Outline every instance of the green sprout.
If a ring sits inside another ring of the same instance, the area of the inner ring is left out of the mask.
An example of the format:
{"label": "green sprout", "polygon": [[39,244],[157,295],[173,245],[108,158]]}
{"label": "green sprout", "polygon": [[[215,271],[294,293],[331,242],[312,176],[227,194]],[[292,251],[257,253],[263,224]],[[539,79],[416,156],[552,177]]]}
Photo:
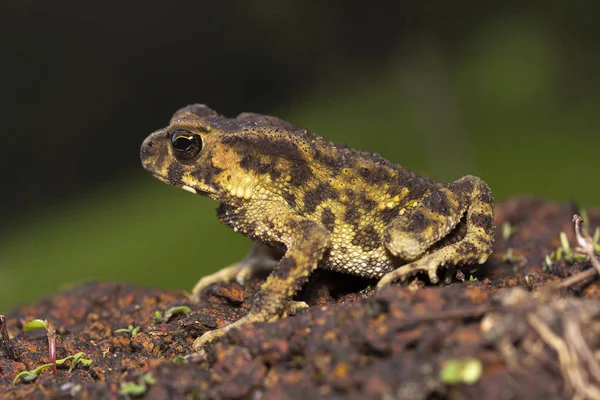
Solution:
{"label": "green sprout", "polygon": [[35,380],[43,371],[49,368],[55,367],[55,363],[47,363],[33,370],[25,371],[20,372],[14,379],[12,383],[14,386],[21,378],[25,382],[31,382]]}
{"label": "green sprout", "polygon": [[483,369],[481,361],[475,358],[461,358],[456,359],[451,359],[444,362],[442,369],[440,372],[440,378],[445,384],[454,385],[463,383],[468,384],[474,384],[480,379]]}
{"label": "green sprout", "polygon": [[139,396],[143,395],[149,388],[157,382],[155,378],[148,372],[140,377],[137,382],[126,382],[121,384],[120,388],[119,393],[127,398]]}
{"label": "green sprout", "polygon": [[114,329],[114,333],[128,333],[130,334],[132,338],[134,338],[140,330],[141,328],[139,325],[134,327],[134,326],[130,324],[127,328],[122,328],[115,330]]}
{"label": "green sprout", "polygon": [[[546,255],[544,261],[542,268],[544,270],[553,266],[555,262],[559,262],[564,260],[570,263],[586,260],[589,258],[587,255],[576,252],[571,248],[568,238],[565,232],[561,231],[559,235],[560,247],[556,248],[552,253]],[[595,229],[594,238],[597,237],[597,241],[594,241],[594,249],[598,248],[600,251],[600,245],[598,245],[598,241],[600,241],[600,229]]]}
{"label": "green sprout", "polygon": [[156,322],[160,322],[161,321],[163,317],[162,312],[157,310],[155,313],[154,318],[154,319]]}
{"label": "green sprout", "polygon": [[49,360],[52,365],[52,372],[57,375],[56,362],[56,333],[47,320],[36,319],[26,323],[23,327],[23,331],[29,331],[37,329],[45,329],[48,341],[49,355]]}
{"label": "green sprout", "polygon": [[183,306],[175,306],[170,308],[166,311],[165,312],[163,316],[160,311],[156,311],[155,315],[155,319],[164,323],[167,323],[174,315],[181,314],[186,314],[190,312],[191,312],[191,308],[187,306],[181,305]]}
{"label": "green sprout", "polygon": [[84,352],[79,352],[74,355],[70,356],[68,356],[62,359],[56,360],[56,365],[61,365],[68,361],[70,362],[70,366],[68,371],[70,374],[75,367],[78,363],[82,364],[84,366],[89,366],[92,362],[92,360],[83,358]]}
{"label": "green sprout", "polygon": [[517,263],[523,260],[523,257],[520,255],[514,254],[512,248],[508,248],[506,253],[504,254],[502,258],[504,262],[515,263]]}
{"label": "green sprout", "polygon": [[176,355],[171,361],[174,363],[188,363],[188,361],[185,357],[181,355]]}
{"label": "green sprout", "polygon": [[517,227],[512,226],[510,222],[506,221],[502,226],[502,236],[504,240],[506,240],[512,236],[518,229]]}

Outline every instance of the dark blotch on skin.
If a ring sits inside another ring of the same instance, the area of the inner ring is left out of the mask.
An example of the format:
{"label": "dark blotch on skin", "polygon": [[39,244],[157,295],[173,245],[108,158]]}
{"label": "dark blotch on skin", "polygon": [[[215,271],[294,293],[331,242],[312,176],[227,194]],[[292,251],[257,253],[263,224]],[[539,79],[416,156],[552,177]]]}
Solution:
{"label": "dark blotch on skin", "polygon": [[348,207],[345,212],[344,215],[344,221],[350,225],[354,227],[357,227],[361,216],[361,214],[357,208],[355,207]]}
{"label": "dark blotch on skin", "polygon": [[259,154],[276,158],[288,159],[291,163],[290,175],[292,179],[290,183],[295,186],[301,186],[307,182],[312,176],[312,172],[303,153],[297,148],[297,143],[266,136],[243,136],[233,135],[223,137],[223,143],[228,145],[239,154],[245,155],[242,159],[241,166],[247,169],[251,169],[259,172],[259,169],[271,173],[277,174],[277,178],[280,173],[275,167],[274,162],[264,167],[258,160],[254,160],[249,154]]}
{"label": "dark blotch on skin", "polygon": [[409,230],[413,232],[422,232],[425,228],[427,225],[427,220],[426,218],[421,211],[414,211],[410,218]]}
{"label": "dark blotch on skin", "polygon": [[373,250],[377,248],[381,244],[381,239],[379,233],[375,230],[373,225],[367,225],[362,229],[357,232],[352,241],[352,244],[356,246],[360,246],[365,252]]}
{"label": "dark blotch on skin", "polygon": [[488,214],[476,214],[472,216],[470,220],[471,224],[475,226],[480,227],[487,231],[491,231],[493,227],[493,222],[492,217]]}
{"label": "dark blotch on skin", "polygon": [[178,163],[175,162],[170,165],[168,171],[168,178],[169,182],[175,185],[177,185],[181,183],[182,178],[183,174],[183,170],[182,166]]}
{"label": "dark blotch on skin", "polygon": [[314,160],[325,165],[333,172],[338,175],[343,168],[354,168],[357,160],[361,153],[353,152],[343,144],[339,144],[332,148],[327,146],[327,149],[318,148],[317,147]]}
{"label": "dark blotch on skin", "polygon": [[295,268],[297,264],[295,260],[291,257],[284,257],[273,272],[273,276],[278,279],[285,280],[287,279],[291,271]]}
{"label": "dark blotch on skin", "polygon": [[387,170],[387,168],[379,166],[373,167],[363,167],[359,169],[359,173],[362,178],[369,184],[376,184],[387,181],[389,177]]}
{"label": "dark blotch on skin", "polygon": [[465,242],[461,243],[457,250],[458,253],[462,255],[473,254],[475,253],[477,249],[475,245],[469,242]]}
{"label": "dark blotch on skin", "polygon": [[321,216],[321,221],[322,223],[329,232],[333,232],[335,224],[335,216],[332,211],[328,208],[325,208]]}
{"label": "dark blotch on skin", "polygon": [[282,194],[283,197],[286,202],[290,207],[295,208],[296,204],[296,195],[288,191],[283,191]]}
{"label": "dark blotch on skin", "polygon": [[490,192],[489,189],[487,190],[485,190],[481,195],[480,199],[483,203],[490,204],[491,204],[493,200]]}
{"label": "dark blotch on skin", "polygon": [[377,204],[374,200],[367,198],[367,197],[366,193],[362,192],[359,196],[359,203],[363,205],[363,206],[367,212],[371,211],[376,210],[377,206]]}
{"label": "dark blotch on skin", "polygon": [[448,199],[445,193],[439,190],[435,190],[430,196],[428,196],[425,200],[423,204],[426,207],[436,213],[446,217],[451,216],[454,212],[452,205]]}
{"label": "dark blotch on skin", "polygon": [[192,176],[198,180],[207,184],[217,189],[220,187],[216,180],[216,176],[220,174],[223,170],[213,165],[211,161],[210,163],[197,165],[192,172]]}
{"label": "dark blotch on skin", "polygon": [[272,159],[269,163],[262,163],[259,158],[252,155],[245,155],[240,161],[240,166],[246,170],[251,171],[257,172],[259,174],[269,174],[274,181],[281,176],[281,172],[277,168],[275,163]]}
{"label": "dark blotch on skin", "polygon": [[317,205],[321,204],[324,200],[329,199],[338,199],[339,195],[337,191],[327,182],[321,182],[315,189],[306,192],[304,198],[304,211],[309,214],[314,212]]}

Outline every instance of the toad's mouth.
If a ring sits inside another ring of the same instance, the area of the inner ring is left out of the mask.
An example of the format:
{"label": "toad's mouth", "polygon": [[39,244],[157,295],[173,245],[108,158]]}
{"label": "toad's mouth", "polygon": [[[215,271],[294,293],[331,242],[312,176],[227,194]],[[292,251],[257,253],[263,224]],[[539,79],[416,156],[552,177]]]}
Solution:
{"label": "toad's mouth", "polygon": [[171,181],[167,178],[159,174],[151,173],[154,177],[162,182],[182,189],[188,192],[195,194],[204,195],[208,195],[216,192],[213,188],[209,187],[196,188],[179,181],[179,182],[175,181]]}

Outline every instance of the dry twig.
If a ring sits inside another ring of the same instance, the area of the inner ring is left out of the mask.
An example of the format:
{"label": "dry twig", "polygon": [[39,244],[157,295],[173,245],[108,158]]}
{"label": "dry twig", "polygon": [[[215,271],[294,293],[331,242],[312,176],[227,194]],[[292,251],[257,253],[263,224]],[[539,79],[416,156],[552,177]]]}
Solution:
{"label": "dry twig", "polygon": [[6,326],[6,322],[5,317],[4,315],[0,315],[0,333],[2,336],[2,340],[1,344],[5,346],[7,357],[13,360],[16,360],[16,354],[12,346]]}

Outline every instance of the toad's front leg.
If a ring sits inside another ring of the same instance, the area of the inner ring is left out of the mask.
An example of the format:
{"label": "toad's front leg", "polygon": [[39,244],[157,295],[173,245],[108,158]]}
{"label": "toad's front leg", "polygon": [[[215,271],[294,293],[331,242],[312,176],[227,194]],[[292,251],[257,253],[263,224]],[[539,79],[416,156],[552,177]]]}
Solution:
{"label": "toad's front leg", "polygon": [[329,245],[329,234],[325,228],[311,221],[299,220],[288,223],[282,235],[287,248],[286,253],[272,273],[261,287],[255,298],[251,311],[244,317],[234,323],[223,328],[207,332],[195,340],[193,347],[196,350],[217,338],[221,337],[231,329],[256,322],[273,321],[285,314],[288,308],[288,304],[314,271]]}

